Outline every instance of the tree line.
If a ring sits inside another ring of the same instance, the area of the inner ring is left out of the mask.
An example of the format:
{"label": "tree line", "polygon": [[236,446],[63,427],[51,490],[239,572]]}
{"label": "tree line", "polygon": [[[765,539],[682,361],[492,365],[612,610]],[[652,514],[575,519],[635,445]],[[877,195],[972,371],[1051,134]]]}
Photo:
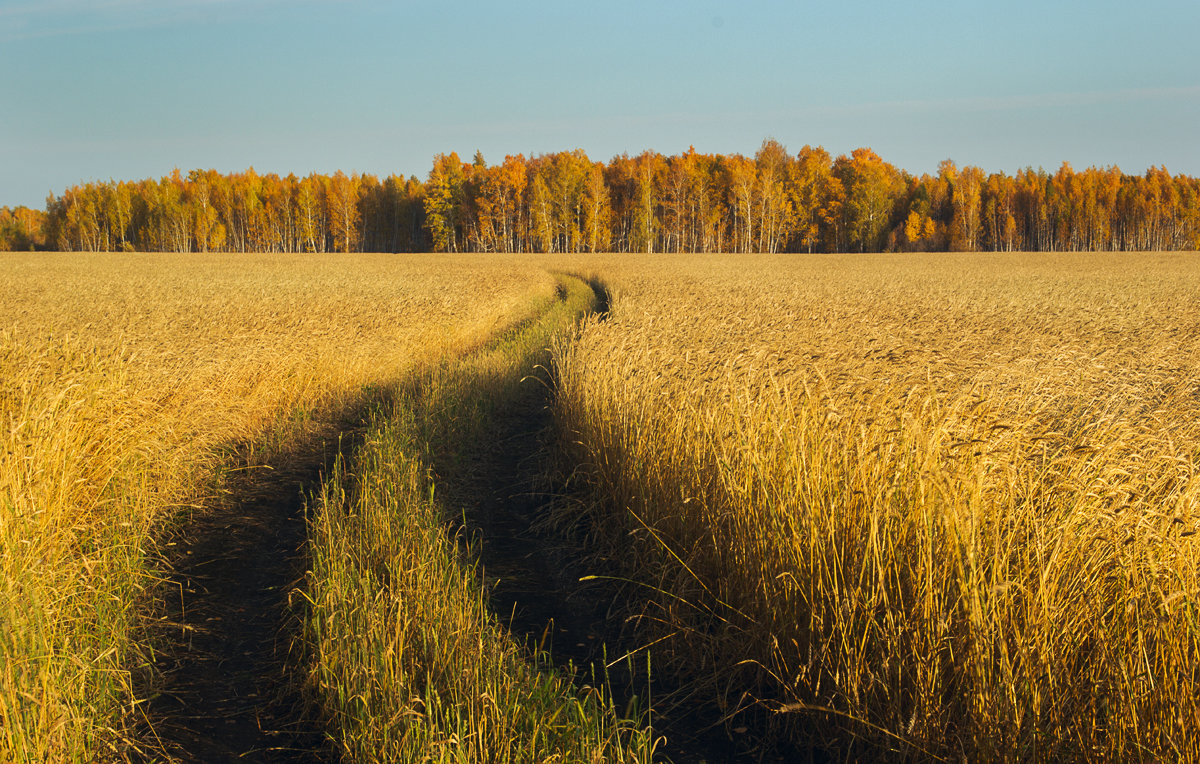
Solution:
{"label": "tree line", "polygon": [[0,209],[0,248],[23,249],[243,252],[455,251],[474,252],[762,252],[1200,250],[1200,180],[1153,167],[1141,175],[1127,175],[1114,166],[1076,171],[1065,162],[1055,174],[1029,168],[1011,175],[943,161],[934,175],[911,176],[864,147],[834,158],[822,147],[805,146],[793,155],[777,141],[768,138],[753,157],[686,152],[669,156],[650,151],[595,163],[581,150],[533,156],[506,156],[501,163],[489,166],[478,152],[470,163],[453,153],[436,155],[427,178],[338,173],[303,177],[193,170],[185,176],[178,171],[158,180],[93,182],[74,186],[48,199],[45,212]]}
{"label": "tree line", "polygon": [[46,241],[44,232],[45,212],[20,206],[15,208],[0,207],[0,251],[26,251],[46,248]]}

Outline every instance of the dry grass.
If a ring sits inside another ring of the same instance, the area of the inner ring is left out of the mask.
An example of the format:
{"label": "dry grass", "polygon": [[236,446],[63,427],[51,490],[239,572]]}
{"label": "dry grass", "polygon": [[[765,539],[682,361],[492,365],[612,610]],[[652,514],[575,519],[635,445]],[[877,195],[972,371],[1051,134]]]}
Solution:
{"label": "dry grass", "polygon": [[594,261],[618,295],[611,321],[591,324],[578,342],[557,351],[562,384],[557,412],[572,465],[583,463],[592,503],[584,507],[600,551],[655,593],[644,606],[645,641],[664,638],[655,666],[686,678],[728,712],[760,714],[777,736],[854,758],[1200,760],[1200,572],[1200,307],[1200,263],[1191,256],[1014,255],[715,258]]}
{"label": "dry grass", "polygon": [[300,256],[6,255],[0,262],[5,297],[0,308],[0,633],[0,760],[17,762],[92,761],[108,753],[119,757],[133,710],[129,671],[146,659],[133,639],[144,594],[155,580],[155,533],[182,508],[202,505],[217,487],[215,475],[234,458],[252,461],[320,431],[329,420],[364,397],[364,386],[384,384],[453,348],[471,345],[508,320],[533,290],[550,293],[552,277],[515,261],[389,256],[309,257]]}

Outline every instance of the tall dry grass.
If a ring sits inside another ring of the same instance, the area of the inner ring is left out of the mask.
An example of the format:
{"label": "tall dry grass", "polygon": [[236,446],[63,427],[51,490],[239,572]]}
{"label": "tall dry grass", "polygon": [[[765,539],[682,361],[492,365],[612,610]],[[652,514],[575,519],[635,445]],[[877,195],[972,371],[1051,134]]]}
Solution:
{"label": "tall dry grass", "polygon": [[339,413],[367,398],[364,386],[384,384],[448,350],[476,342],[504,323],[533,289],[548,294],[555,283],[548,275],[512,260],[469,261],[465,258],[143,255],[6,255],[0,262],[5,294],[0,308],[0,760],[8,762],[85,762],[128,755],[128,726],[137,713],[130,672],[144,670],[151,657],[137,639],[160,564],[154,542],[162,527],[215,495],[223,467],[267,458],[325,430]]}
{"label": "tall dry grass", "polygon": [[1200,312],[1200,264],[1191,256],[1009,256],[708,258],[613,261],[604,272],[618,294],[611,320],[590,324],[579,341],[556,351],[561,384],[556,410],[569,465],[584,479],[588,500],[576,506],[597,543],[598,560],[639,583],[641,638],[656,643],[656,670],[677,675],[731,719],[754,717],[767,736],[851,758],[1006,760],[1200,760],[1200,546]]}

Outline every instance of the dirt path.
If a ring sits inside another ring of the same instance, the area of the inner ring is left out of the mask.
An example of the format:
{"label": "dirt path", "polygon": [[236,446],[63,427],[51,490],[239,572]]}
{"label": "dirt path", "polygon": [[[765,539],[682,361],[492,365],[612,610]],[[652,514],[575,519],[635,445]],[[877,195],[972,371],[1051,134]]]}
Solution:
{"label": "dirt path", "polygon": [[[146,689],[148,762],[244,762],[315,764],[333,761],[320,725],[307,716],[288,655],[299,624],[288,602],[305,575],[304,494],[314,488],[333,455],[317,447],[272,469],[255,469],[236,481],[229,501],[186,524],[170,548],[173,573],[162,589],[166,605],[156,643],[161,647],[156,685]],[[526,379],[515,399],[502,401],[489,438],[470,443],[434,444],[434,474],[439,490],[452,506],[463,508],[468,534],[483,566],[493,610],[518,641],[547,649],[556,665],[572,670],[581,684],[604,676],[620,709],[635,695],[653,697],[655,733],[666,738],[657,755],[677,763],[768,760],[727,734],[708,709],[695,701],[663,702],[672,687],[659,676],[649,681],[635,660],[633,667],[613,659],[637,647],[621,622],[629,593],[602,583],[581,584],[582,576],[608,572],[586,568],[579,543],[548,531],[544,522],[560,487],[552,484],[552,390],[546,380]],[[603,309],[608,295],[599,290]]]}
{"label": "dirt path", "polygon": [[323,736],[317,724],[305,719],[304,708],[294,682],[285,676],[288,653],[297,626],[287,601],[304,573],[303,548],[306,535],[302,493],[318,479],[324,460],[320,451],[289,459],[288,468],[258,469],[233,482],[233,495],[219,507],[203,512],[179,531],[170,548],[175,570],[162,588],[166,609],[159,634],[158,686],[150,688],[148,744],[157,750],[150,761],[195,762],[288,762],[312,764],[329,760],[322,755]]}
{"label": "dirt path", "polygon": [[[451,506],[465,508],[468,535],[483,567],[493,611],[519,642],[545,647],[558,667],[573,667],[578,682],[591,684],[593,676],[607,676],[618,708],[623,708],[634,694],[644,699],[648,691],[643,663],[634,662],[634,674],[623,664],[604,666],[635,646],[622,628],[623,604],[613,599],[629,595],[606,584],[579,582],[584,575],[606,572],[583,567],[583,551],[570,540],[557,536],[543,526],[557,488],[546,479],[551,469],[552,428],[551,391],[543,381],[528,379],[518,400],[506,401],[491,438],[435,465],[436,482]],[[654,701],[654,730],[667,739],[657,755],[678,764],[766,760],[728,736],[709,711],[693,701],[675,704]],[[660,698],[671,689],[662,679],[653,679],[649,690],[653,698]],[[465,463],[469,470],[455,469]]]}

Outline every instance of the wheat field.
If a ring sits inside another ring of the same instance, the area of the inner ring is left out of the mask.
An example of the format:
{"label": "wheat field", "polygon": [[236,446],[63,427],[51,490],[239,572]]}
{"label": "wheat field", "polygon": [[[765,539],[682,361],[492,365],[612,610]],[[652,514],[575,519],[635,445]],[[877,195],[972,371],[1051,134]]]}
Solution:
{"label": "wheat field", "polygon": [[611,566],[640,585],[632,613],[643,644],[655,644],[657,666],[711,700],[727,724],[760,725],[765,737],[852,758],[1004,760],[1200,760],[1200,627],[1197,623],[1200,504],[1200,264],[1193,255],[1020,255],[610,259],[601,269],[615,297],[613,313],[558,349],[558,420],[568,468],[585,487],[573,511],[586,514],[598,567]]}
{"label": "wheat field", "polygon": [[[536,372],[553,381],[555,486],[547,527],[584,540],[587,571],[620,583],[626,641],[710,723],[771,749],[853,760],[1200,760],[1200,547],[1200,263],[1192,254],[1013,254],[999,255],[733,256],[537,256],[11,255],[0,261],[6,290],[0,323],[0,759],[26,763],[128,757],[141,707],[132,678],[154,661],[141,629],[163,573],[162,534],[219,499],[228,470],[259,467],[304,442],[334,437],[345,418],[391,390],[390,406],[373,407],[361,449],[338,463],[310,500],[308,676],[345,761],[393,755],[442,760],[651,760],[655,734],[616,713],[603,688],[578,691],[503,635],[463,541],[445,533],[450,507],[428,461],[432,452],[495,436],[491,410]],[[600,296],[560,273],[594,274]],[[577,316],[595,303],[610,310],[576,328]]]}
{"label": "wheat field", "polygon": [[201,509],[219,493],[221,469],[260,462],[321,431],[370,391],[457,347],[470,346],[515,315],[530,295],[554,292],[550,275],[511,260],[482,263],[451,257],[358,256],[32,255],[6,255],[0,264],[6,294],[0,304],[0,672],[0,761],[88,761],[121,753],[137,713],[130,675],[152,660],[138,637],[148,595],[160,574],[158,542],[164,527],[183,510]]}

